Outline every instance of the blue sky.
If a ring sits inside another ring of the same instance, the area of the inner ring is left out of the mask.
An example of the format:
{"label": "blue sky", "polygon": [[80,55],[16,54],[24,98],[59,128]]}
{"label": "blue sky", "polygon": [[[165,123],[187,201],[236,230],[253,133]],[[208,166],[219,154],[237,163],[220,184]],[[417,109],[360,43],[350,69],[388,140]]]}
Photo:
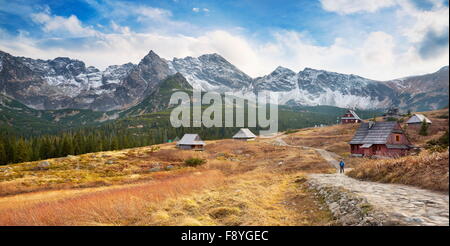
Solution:
{"label": "blue sky", "polygon": [[134,1],[90,0],[48,1],[32,0],[22,1],[0,0],[0,49],[12,54],[36,58],[49,59],[59,56],[67,56],[82,60],[88,65],[93,65],[102,69],[109,65],[131,62],[136,63],[151,49],[164,58],[196,56],[206,53],[219,53],[243,71],[254,77],[269,73],[279,65],[287,67],[295,71],[310,67],[360,75],[375,79],[389,79],[422,73],[432,72],[448,64],[448,15],[448,0],[300,0],[295,1],[241,0],[228,1],[186,0]]}

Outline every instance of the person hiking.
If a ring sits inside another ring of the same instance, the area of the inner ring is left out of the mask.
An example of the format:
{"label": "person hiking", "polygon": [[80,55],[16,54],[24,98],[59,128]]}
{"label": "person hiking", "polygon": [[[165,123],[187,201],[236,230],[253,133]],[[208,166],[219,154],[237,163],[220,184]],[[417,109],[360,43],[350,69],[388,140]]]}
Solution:
{"label": "person hiking", "polygon": [[339,164],[340,168],[340,173],[344,173],[344,168],[345,164],[342,158]]}

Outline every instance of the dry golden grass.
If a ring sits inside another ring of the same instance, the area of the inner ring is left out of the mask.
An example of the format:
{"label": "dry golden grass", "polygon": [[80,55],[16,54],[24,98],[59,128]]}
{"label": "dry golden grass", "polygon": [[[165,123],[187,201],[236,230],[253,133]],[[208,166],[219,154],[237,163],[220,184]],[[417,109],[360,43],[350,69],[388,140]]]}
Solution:
{"label": "dry golden grass", "polygon": [[447,129],[448,131],[448,125],[449,123],[448,118],[442,118],[442,116],[447,115],[448,117],[448,109],[442,109],[444,110],[439,110],[427,112],[420,112],[423,114],[433,122],[429,127],[427,136],[422,136],[418,134],[422,125],[416,125],[404,126],[407,124],[402,124],[407,133],[408,137],[415,145],[423,147],[428,140],[435,139],[439,137],[444,134]]}
{"label": "dry golden grass", "polygon": [[269,225],[273,226],[284,225],[329,225],[331,220],[331,214],[326,210],[319,209],[318,203],[313,196],[304,189],[301,183],[296,183],[296,180],[303,181],[302,177],[296,174],[274,174],[257,170],[228,179],[225,185],[176,199],[169,199],[160,204],[153,205],[150,209],[149,216],[145,216],[136,224],[155,225],[179,225],[190,226],[213,225],[229,225],[233,226],[246,225]]}
{"label": "dry golden grass", "polygon": [[[99,152],[64,158],[56,158],[47,160],[51,164],[49,169],[41,170],[37,168],[40,161],[31,162],[7,165],[11,169],[6,172],[0,172],[0,196],[11,195],[22,193],[39,191],[94,187],[106,186],[122,184],[135,183],[153,179],[159,175],[150,171],[152,168],[157,167],[163,170],[170,164],[175,172],[182,172],[185,167],[184,160],[193,157],[203,158],[207,157],[204,153],[192,151],[177,151],[173,145],[164,144],[157,146],[162,148],[155,151],[154,147],[145,147],[115,151]],[[112,160],[112,164],[107,163]]]}
{"label": "dry golden grass", "polygon": [[16,204],[16,208],[5,209],[0,211],[0,225],[131,225],[142,219],[146,212],[150,203],[158,203],[165,199],[182,195],[207,187],[211,187],[223,182],[223,175],[217,171],[205,171],[158,181],[155,181],[144,184],[121,187],[114,189],[110,189],[82,194],[77,196],[53,201],[44,201],[20,208],[20,204]]}
{"label": "dry golden grass", "polygon": [[[52,191],[43,191],[0,198],[0,225],[175,225],[230,225],[234,224],[247,225],[321,225],[330,223],[331,219],[328,212],[318,209],[314,198],[298,184],[294,182],[298,176],[305,172],[327,172],[330,166],[313,151],[290,147],[274,146],[269,142],[259,141],[236,144],[232,139],[209,142],[204,152],[180,151],[169,145],[162,145],[160,150],[151,152],[149,148],[141,148],[91,155],[70,158],[65,166],[56,168],[66,176],[70,171],[75,179],[87,174],[112,172],[109,177],[117,178],[119,172],[126,173],[120,181],[113,182],[108,186],[93,188],[73,189],[74,183],[68,182],[67,189]],[[183,160],[191,157],[206,159],[206,164],[195,168],[183,166]],[[156,164],[163,166],[170,164],[177,167],[173,170],[156,172],[148,174],[141,171]],[[87,159],[95,164],[86,161],[85,165],[95,165],[96,169],[72,169],[75,165],[74,160]],[[31,180],[46,180],[56,173],[51,170],[47,170]],[[45,181],[39,187],[60,187],[58,183],[51,184]],[[5,183],[18,184],[17,180],[0,182],[0,189],[4,189]],[[114,159],[114,164],[104,165],[104,159]],[[25,172],[26,167],[36,163],[29,163],[20,168]],[[31,174],[28,173],[18,180],[22,181]],[[94,163],[99,156],[103,159],[100,163]],[[115,166],[117,174],[109,169]]]}
{"label": "dry golden grass", "polygon": [[439,191],[448,191],[449,187],[449,155],[448,150],[442,153],[431,153],[424,151],[417,156],[408,156],[396,159],[376,160],[365,159],[356,167],[346,174],[352,177],[363,180],[367,180],[388,183],[394,183],[417,186],[422,188]]}
{"label": "dry golden grass", "polygon": [[301,129],[297,132],[292,134],[288,134],[284,139],[288,144],[300,146],[304,146],[324,149],[331,152],[335,153],[339,155],[343,158],[346,163],[346,167],[353,167],[358,163],[355,159],[350,157],[350,147],[348,143],[352,138],[356,130],[359,126],[359,124],[346,124],[342,125],[335,125],[326,127]]}
{"label": "dry golden grass", "polygon": [[[6,172],[0,172],[0,225],[327,225],[331,223],[330,213],[318,208],[319,202],[303,186],[303,174],[320,172],[325,173],[335,170],[313,150],[284,146],[274,146],[271,139],[259,139],[253,142],[243,142],[232,140],[208,141],[205,152],[176,150],[174,144],[163,144],[156,146],[87,154],[68,158],[50,159],[51,167],[47,170],[36,169],[38,162],[32,162],[8,165],[11,169]],[[346,158],[347,166],[355,168],[350,173],[353,177],[382,182],[409,184],[435,190],[448,191],[448,153],[432,154],[423,153],[419,155],[388,160],[370,160],[350,157],[348,144],[358,126],[357,124],[304,129],[285,136],[284,140],[293,145],[307,146],[326,149]],[[413,130],[409,133],[420,145],[440,135],[447,128],[448,119],[437,117],[449,112],[444,110],[424,113],[433,121],[429,137],[416,136]],[[183,162],[192,157],[205,159],[207,163],[197,167],[187,167]],[[169,165],[174,168],[168,170],[164,169]],[[149,171],[158,167],[159,171]]]}

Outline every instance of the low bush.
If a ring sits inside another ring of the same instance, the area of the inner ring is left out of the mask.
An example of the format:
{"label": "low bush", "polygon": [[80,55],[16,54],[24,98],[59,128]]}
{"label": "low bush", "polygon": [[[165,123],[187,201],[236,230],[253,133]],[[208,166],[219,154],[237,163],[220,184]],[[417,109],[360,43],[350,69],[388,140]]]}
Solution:
{"label": "low bush", "polygon": [[193,167],[201,165],[207,162],[206,161],[205,159],[197,158],[194,157],[192,158],[187,159],[184,161],[187,166],[191,166]]}
{"label": "low bush", "polygon": [[295,133],[299,131],[298,129],[287,129],[289,130],[285,131],[285,134],[290,134]]}
{"label": "low bush", "polygon": [[442,152],[448,150],[449,144],[449,133],[447,130],[442,136],[437,139],[433,139],[428,141],[425,147],[427,149],[431,151],[432,152]]}

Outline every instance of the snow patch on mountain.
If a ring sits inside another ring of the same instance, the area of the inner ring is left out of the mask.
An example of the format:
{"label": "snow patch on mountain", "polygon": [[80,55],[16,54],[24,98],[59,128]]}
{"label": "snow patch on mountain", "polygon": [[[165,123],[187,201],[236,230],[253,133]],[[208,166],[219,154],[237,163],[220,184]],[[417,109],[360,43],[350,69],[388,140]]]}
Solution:
{"label": "snow patch on mountain", "polygon": [[197,57],[197,58],[189,56],[181,59],[175,58],[171,61],[168,62],[171,71],[181,73],[193,87],[197,86],[205,90],[210,91],[212,90],[220,92],[228,91],[231,89],[240,89],[249,86],[252,82],[252,78],[241,71],[218,54],[208,54]]}
{"label": "snow patch on mountain", "polygon": [[105,84],[120,84],[121,81],[127,76],[131,69],[132,69],[136,66],[135,65],[131,63],[127,63],[127,64],[120,65],[116,65],[108,66],[102,73],[102,77],[104,85]]}
{"label": "snow patch on mountain", "polygon": [[273,72],[268,75],[261,77],[255,79],[253,84],[256,90],[261,90],[282,91],[288,91],[296,88],[298,77],[296,73],[289,69],[279,66]]}

